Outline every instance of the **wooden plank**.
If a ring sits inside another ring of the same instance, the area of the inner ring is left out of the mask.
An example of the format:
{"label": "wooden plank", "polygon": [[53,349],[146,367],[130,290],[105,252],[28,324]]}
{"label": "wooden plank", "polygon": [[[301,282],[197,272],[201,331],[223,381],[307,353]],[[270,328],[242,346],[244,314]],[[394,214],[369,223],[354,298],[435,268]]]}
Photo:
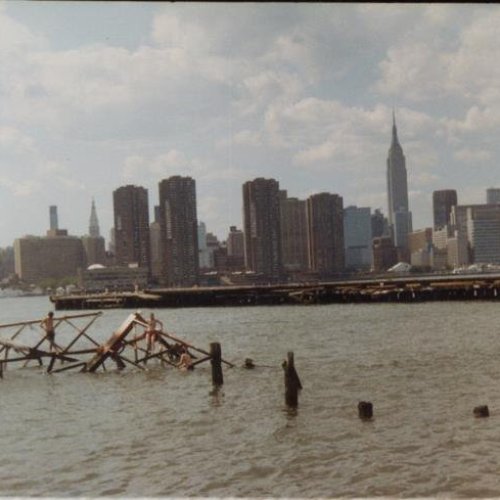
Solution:
{"label": "wooden plank", "polygon": [[[80,318],[94,316],[98,316],[102,314],[102,312],[98,312],[96,313],[86,313],[75,315],[71,315],[59,317],[58,318],[54,317],[54,321],[62,321],[66,319]],[[15,326],[26,325],[40,324],[42,320],[30,320],[26,321],[4,324],[0,324],[0,328],[6,328]]]}
{"label": "wooden plank", "polygon": [[117,352],[119,346],[137,323],[143,324],[144,320],[138,313],[134,313],[129,315],[119,328],[111,336],[106,343],[102,345],[96,354],[86,365],[86,371],[94,372],[101,366],[103,362],[113,354]]}

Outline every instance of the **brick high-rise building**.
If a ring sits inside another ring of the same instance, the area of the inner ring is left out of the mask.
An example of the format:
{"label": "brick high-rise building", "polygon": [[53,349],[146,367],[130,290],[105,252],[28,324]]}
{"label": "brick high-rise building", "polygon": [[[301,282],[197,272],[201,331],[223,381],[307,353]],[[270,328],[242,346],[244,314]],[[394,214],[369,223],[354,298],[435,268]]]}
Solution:
{"label": "brick high-rise building", "polygon": [[279,183],[274,179],[257,178],[247,182],[243,186],[243,209],[245,252],[245,264],[247,269],[262,275],[265,280],[272,281],[279,281],[282,271],[281,225],[280,220],[280,208]]}
{"label": "brick high-rise building", "polygon": [[143,187],[131,185],[127,185],[116,189],[113,193],[114,219],[115,253],[116,264],[119,266],[125,266],[136,265],[150,270],[150,245],[148,191]]}
{"label": "brick high-rise building", "polygon": [[345,263],[344,238],[343,213],[343,200],[341,196],[329,193],[321,193],[310,196],[307,200],[308,243],[309,259],[309,266],[311,270],[318,273],[320,277],[327,278],[343,272]]}
{"label": "brick high-rise building", "polygon": [[169,287],[186,287],[198,284],[199,270],[198,228],[196,198],[196,189],[195,180],[190,177],[175,176],[162,180],[159,184],[160,225],[162,233],[163,259],[163,275],[162,282]]}
{"label": "brick high-rise building", "polygon": [[227,260],[226,258],[227,267],[231,270],[239,270],[243,269],[245,264],[244,259],[244,235],[243,231],[239,229],[235,226],[230,226],[230,230],[227,237]]}

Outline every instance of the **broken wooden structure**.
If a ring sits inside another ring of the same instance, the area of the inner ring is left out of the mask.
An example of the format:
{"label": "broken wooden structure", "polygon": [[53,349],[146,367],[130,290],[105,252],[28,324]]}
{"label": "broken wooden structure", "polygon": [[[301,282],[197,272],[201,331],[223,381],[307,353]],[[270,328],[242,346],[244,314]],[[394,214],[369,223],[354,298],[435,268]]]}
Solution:
{"label": "broken wooden structure", "polygon": [[[77,369],[83,372],[95,372],[100,369],[106,370],[106,363],[113,363],[120,370],[129,365],[144,371],[149,360],[156,359],[164,366],[178,367],[182,352],[188,352],[193,361],[191,367],[212,359],[212,354],[163,330],[163,325],[151,315],[148,321],[137,312],[130,314],[116,331],[103,343],[92,337],[88,331],[102,312],[54,317],[55,339],[52,343],[43,327],[43,320],[34,320],[0,325],[0,378],[7,366],[14,363],[22,363],[23,368],[34,361],[49,373],[54,373]],[[235,365],[221,358],[221,362],[231,367]],[[77,326],[76,321],[85,320],[84,326]],[[3,333],[12,332],[9,337]]]}

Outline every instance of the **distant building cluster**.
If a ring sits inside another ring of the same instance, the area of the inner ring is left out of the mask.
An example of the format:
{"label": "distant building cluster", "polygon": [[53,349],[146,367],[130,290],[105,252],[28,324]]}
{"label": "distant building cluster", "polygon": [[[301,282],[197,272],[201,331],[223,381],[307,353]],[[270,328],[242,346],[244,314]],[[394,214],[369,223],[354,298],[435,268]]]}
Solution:
{"label": "distant building cluster", "polygon": [[195,179],[174,175],[158,183],[158,204],[154,206],[154,217],[151,221],[148,189],[131,184],[119,187],[113,193],[114,225],[107,250],[99,226],[96,207],[92,199],[88,234],[82,237],[72,236],[58,225],[57,205],[49,206],[49,228],[45,236],[25,236],[14,241],[15,274],[23,281],[36,284],[76,276],[81,287],[91,290],[107,290],[152,287],[182,287],[298,281],[330,280],[355,273],[384,272],[401,262],[422,270],[448,270],[473,264],[500,264],[500,188],[486,189],[486,204],[459,205],[456,191],[452,189],[433,191],[433,227],[413,230],[408,198],[406,159],[398,137],[395,117],[393,116],[392,137],[387,159],[387,217],[378,209],[344,205],[342,195],[323,191],[302,200],[288,195],[275,179],[257,178],[242,185],[242,227],[231,226],[224,241],[219,241],[198,218]]}

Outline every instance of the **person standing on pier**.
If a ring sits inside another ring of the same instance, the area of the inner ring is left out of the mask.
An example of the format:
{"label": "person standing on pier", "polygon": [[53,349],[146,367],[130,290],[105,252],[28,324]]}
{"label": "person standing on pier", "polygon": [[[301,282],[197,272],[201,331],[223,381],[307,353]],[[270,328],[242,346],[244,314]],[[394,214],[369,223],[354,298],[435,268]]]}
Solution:
{"label": "person standing on pier", "polygon": [[147,345],[147,349],[148,355],[154,354],[156,343],[158,339],[159,333],[163,328],[162,323],[156,319],[153,313],[151,313],[146,332]]}
{"label": "person standing on pier", "polygon": [[54,318],[54,314],[51,310],[45,319],[41,323],[42,328],[44,329],[46,333],[45,337],[48,341],[50,345],[50,351],[56,351],[55,336]]}

